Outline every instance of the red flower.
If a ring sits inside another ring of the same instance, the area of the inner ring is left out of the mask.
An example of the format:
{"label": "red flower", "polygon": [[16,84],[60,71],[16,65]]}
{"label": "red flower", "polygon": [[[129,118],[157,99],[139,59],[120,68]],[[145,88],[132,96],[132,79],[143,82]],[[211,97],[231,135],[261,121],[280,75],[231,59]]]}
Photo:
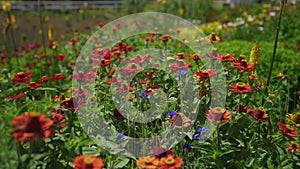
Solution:
{"label": "red flower", "polygon": [[293,48],[296,50],[300,50],[300,45],[297,45]]}
{"label": "red flower", "polygon": [[228,122],[229,122],[232,116],[230,112],[227,110],[223,108],[219,107],[215,107],[215,108],[208,110],[208,112],[206,114],[206,118],[210,121],[219,123]]}
{"label": "red flower", "polygon": [[133,63],[140,64],[144,64],[144,63],[147,58],[146,57],[142,58],[140,56],[136,56],[136,57],[130,60],[127,60],[126,63]]}
{"label": "red flower", "polygon": [[65,114],[61,114],[57,112],[54,112],[53,110],[52,115],[52,119],[54,122],[56,124],[62,127],[65,127],[66,125],[66,123]]}
{"label": "red flower", "polygon": [[284,48],[288,48],[288,43],[284,43]]}
{"label": "red flower", "polygon": [[38,84],[34,82],[30,82],[28,85],[29,88],[34,89],[42,87],[42,84]]}
{"label": "red flower", "polygon": [[171,69],[171,73],[177,73],[178,70],[185,70],[192,66],[191,63],[187,63],[183,61],[179,60],[176,60],[176,63],[172,64],[170,64]]}
{"label": "red flower", "polygon": [[75,169],[102,169],[104,166],[104,161],[100,158],[88,155],[79,155],[81,156],[77,156],[73,161],[73,163],[75,167]]}
{"label": "red flower", "polygon": [[46,82],[52,79],[51,78],[51,77],[44,76],[39,79],[39,80],[41,83]]}
{"label": "red flower", "polygon": [[158,39],[164,42],[166,42],[171,39],[172,39],[172,36],[168,35],[165,35],[161,37]]}
{"label": "red flower", "polygon": [[185,59],[185,58],[190,56],[190,54],[180,53],[177,54],[177,55],[179,59]]}
{"label": "red flower", "polygon": [[244,72],[249,72],[253,70],[254,70],[254,64],[251,64],[249,63],[245,60],[239,60],[241,61],[234,62],[232,67],[235,68],[236,68],[240,71],[239,72],[243,73]]}
{"label": "red flower", "polygon": [[268,120],[268,115],[263,108],[261,108],[257,110],[253,109],[247,109],[247,114],[248,114],[253,117],[253,118],[259,122],[264,122]]}
{"label": "red flower", "polygon": [[63,75],[59,73],[60,74],[56,74],[51,78],[55,81],[60,79],[65,80],[66,78],[67,77]]}
{"label": "red flower", "polygon": [[153,37],[146,37],[142,39],[145,40],[147,42],[152,42],[153,44],[154,40]]}
{"label": "red flower", "polygon": [[16,96],[10,95],[11,96],[6,96],[7,99],[13,100],[17,100],[24,96],[24,94],[22,93],[17,94]]}
{"label": "red flower", "polygon": [[129,74],[140,71],[142,68],[136,64],[134,63],[132,63],[130,64],[122,70],[122,73]]}
{"label": "red flower", "polygon": [[294,137],[298,137],[298,133],[297,130],[295,130],[292,126],[285,124],[279,122],[279,124],[278,122],[279,132],[281,132],[289,136]]}
{"label": "red flower", "polygon": [[191,120],[183,114],[182,113],[178,113],[172,117],[172,126],[173,124],[175,128],[181,128],[190,126],[191,122]]}
{"label": "red flower", "polygon": [[192,55],[190,55],[190,59],[193,60],[197,60],[201,58],[202,56],[203,55],[194,54]]}
{"label": "red flower", "polygon": [[223,55],[219,55],[219,60],[223,62],[228,61],[233,61],[234,59],[234,54],[231,54],[227,53]]}
{"label": "red flower", "polygon": [[28,78],[32,76],[32,73],[30,72],[20,72],[16,74],[15,73],[13,80],[14,83],[19,84],[23,83],[27,83],[29,82]]}
{"label": "red flower", "polygon": [[55,59],[58,60],[62,60],[66,59],[66,56],[62,54],[59,54],[55,56]]}
{"label": "red flower", "polygon": [[103,23],[101,23],[97,25],[101,28],[105,26],[105,24]]}
{"label": "red flower", "polygon": [[239,83],[233,84],[232,83],[230,87],[233,92],[237,93],[241,93],[252,92],[252,87],[249,85],[242,82],[237,82]]}
{"label": "red flower", "polygon": [[202,70],[197,72],[196,71],[196,75],[202,77],[203,78],[207,78],[212,77],[216,74],[216,70]]}
{"label": "red flower", "polygon": [[74,45],[79,41],[75,39],[71,39],[69,42],[73,45]]}
{"label": "red flower", "polygon": [[16,137],[18,142],[22,142],[24,141],[31,142],[32,140],[36,140],[41,137],[46,138],[50,138],[52,131],[53,133],[53,129],[49,128],[53,125],[54,122],[50,119],[49,119],[43,114],[39,114],[39,113],[35,111],[31,111],[31,112],[26,113],[19,116],[15,117],[11,124],[19,128],[15,130],[11,133],[14,137]]}
{"label": "red flower", "polygon": [[116,84],[120,83],[122,81],[120,80],[119,80],[115,77],[111,77],[110,79],[106,80],[107,83]]}
{"label": "red flower", "polygon": [[72,74],[71,77],[72,78],[79,82],[89,82],[89,81],[94,79],[95,76],[92,74],[85,73],[81,71],[77,74]]}

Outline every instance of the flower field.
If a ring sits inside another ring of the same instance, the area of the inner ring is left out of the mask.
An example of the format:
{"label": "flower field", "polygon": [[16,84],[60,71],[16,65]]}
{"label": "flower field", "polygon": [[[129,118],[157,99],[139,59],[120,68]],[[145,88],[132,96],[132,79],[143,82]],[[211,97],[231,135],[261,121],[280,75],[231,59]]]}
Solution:
{"label": "flower field", "polygon": [[[102,22],[90,24],[84,33],[75,27],[85,28],[77,22],[88,20],[95,11],[89,13],[86,2],[79,13],[81,19],[72,22],[69,14],[67,20],[51,23],[51,11],[46,16],[41,9],[37,15],[39,31],[23,34],[17,29],[26,30],[17,24],[18,16],[12,11],[10,2],[3,0],[1,13],[2,29],[0,54],[1,58],[0,91],[0,134],[2,135],[0,151],[1,168],[36,169],[100,169],[129,168],[157,169],[198,168],[229,169],[268,168],[296,169],[300,167],[300,85],[300,37],[299,33],[300,21],[300,2],[282,0],[277,3],[255,4],[244,9],[240,7],[238,15],[228,9],[219,9],[220,14],[197,13],[192,2],[180,3],[171,0],[161,1],[145,4],[141,1],[136,4],[145,11],[150,11],[155,8],[160,12],[166,12],[174,15],[151,12],[141,13],[125,16],[141,10],[128,6],[128,13],[116,20],[108,19]],[[68,30],[66,34],[54,28],[67,22],[75,29]],[[205,23],[195,25],[177,16],[189,19],[200,19]],[[215,7],[207,5],[205,10],[210,11]],[[58,38],[58,31],[63,37]],[[197,14],[204,16],[197,18]]]}

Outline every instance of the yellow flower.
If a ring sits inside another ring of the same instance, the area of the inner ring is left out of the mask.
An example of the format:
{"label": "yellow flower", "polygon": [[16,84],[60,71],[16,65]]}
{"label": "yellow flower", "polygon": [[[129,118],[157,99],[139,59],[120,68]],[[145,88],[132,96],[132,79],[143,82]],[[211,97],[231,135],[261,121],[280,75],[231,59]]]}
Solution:
{"label": "yellow flower", "polygon": [[86,9],[88,7],[88,3],[86,2],[84,2],[83,5]]}
{"label": "yellow flower", "polygon": [[256,64],[254,65],[260,64],[261,60],[261,49],[259,47],[258,43],[256,42],[253,47],[250,54],[250,63],[252,64]]}
{"label": "yellow flower", "polygon": [[270,97],[268,98],[273,98],[277,95],[271,93],[267,95]]}
{"label": "yellow flower", "polygon": [[182,8],[178,10],[180,11],[179,12],[179,13],[181,17],[184,13],[184,9]]}
{"label": "yellow flower", "polygon": [[16,20],[14,15],[11,15],[10,22],[12,24],[16,23]]}
{"label": "yellow flower", "polygon": [[288,122],[300,128],[300,112],[299,112],[295,114],[287,114],[286,117],[287,121],[290,121]]}
{"label": "yellow flower", "polygon": [[165,5],[167,2],[167,0],[162,0],[162,4]]}
{"label": "yellow flower", "polygon": [[48,35],[48,39],[51,41],[55,40],[54,39],[54,28],[52,24],[49,24]]}
{"label": "yellow flower", "polygon": [[6,12],[9,12],[10,10],[11,5],[9,1],[3,0],[2,1],[2,10]]}
{"label": "yellow flower", "polygon": [[38,34],[41,34],[39,35],[43,34],[43,30],[41,29],[39,29]]}
{"label": "yellow flower", "polygon": [[44,20],[46,21],[46,22],[50,20],[50,17],[49,16],[45,16]]}
{"label": "yellow flower", "polygon": [[83,12],[83,9],[79,9],[79,13],[82,14],[83,14],[84,10]]}
{"label": "yellow flower", "polygon": [[295,141],[291,141],[289,144],[288,143],[286,147],[289,153],[296,153],[300,152],[300,144],[299,143]]}

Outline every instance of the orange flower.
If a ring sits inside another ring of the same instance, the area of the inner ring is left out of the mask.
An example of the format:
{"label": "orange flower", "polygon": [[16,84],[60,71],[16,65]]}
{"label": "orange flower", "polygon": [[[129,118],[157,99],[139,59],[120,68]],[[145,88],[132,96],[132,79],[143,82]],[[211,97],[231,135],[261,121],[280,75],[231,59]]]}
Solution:
{"label": "orange flower", "polygon": [[145,156],[147,157],[142,157],[137,160],[136,163],[137,166],[142,168],[145,169],[158,169],[159,161],[155,156]]}
{"label": "orange flower", "polygon": [[179,128],[186,127],[190,126],[191,120],[183,114],[182,113],[178,113],[172,117],[172,124],[176,127],[174,128]]}
{"label": "orange flower", "polygon": [[206,114],[206,118],[210,121],[219,123],[228,122],[229,122],[232,116],[230,112],[227,110],[223,108],[219,107],[215,107],[215,108],[208,110],[208,112]]}
{"label": "orange flower", "polygon": [[289,153],[296,153],[300,152],[300,144],[299,143],[295,141],[291,141],[289,144],[288,143],[286,147]]}
{"label": "orange flower", "polygon": [[252,87],[249,85],[242,82],[237,82],[239,83],[233,84],[232,83],[230,87],[233,92],[237,93],[241,93],[252,92]]}
{"label": "orange flower", "polygon": [[103,158],[100,158],[88,155],[79,155],[81,156],[77,156],[73,161],[74,166],[75,164],[75,169],[102,169],[104,167],[104,163],[102,159]]}
{"label": "orange flower", "polygon": [[52,131],[53,133],[53,129],[49,128],[54,124],[53,120],[49,119],[43,114],[39,114],[39,113],[35,111],[31,111],[31,112],[26,113],[19,116],[15,117],[11,124],[13,126],[19,127],[11,133],[14,137],[16,137],[18,142],[22,142],[24,141],[31,142],[32,140],[36,140],[41,137],[46,138],[50,138]]}
{"label": "orange flower", "polygon": [[278,122],[279,132],[281,132],[289,136],[294,137],[298,137],[298,133],[297,130],[295,130],[292,126],[285,124],[279,122],[279,124]]}
{"label": "orange flower", "polygon": [[167,169],[175,169],[179,168],[183,166],[183,160],[179,157],[171,155],[166,156],[168,157],[162,157],[160,160],[160,168]]}

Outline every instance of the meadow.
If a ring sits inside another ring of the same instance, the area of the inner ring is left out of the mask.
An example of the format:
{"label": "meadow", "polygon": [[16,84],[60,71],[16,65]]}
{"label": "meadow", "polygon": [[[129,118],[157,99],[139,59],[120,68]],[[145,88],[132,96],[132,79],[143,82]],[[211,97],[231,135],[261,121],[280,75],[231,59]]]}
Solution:
{"label": "meadow", "polygon": [[[220,9],[209,5],[195,13],[203,4],[196,5],[191,2],[181,3],[170,0],[153,2],[139,1],[134,7],[127,3],[127,8],[120,10],[115,9],[89,10],[83,6],[82,10],[59,14],[46,11],[31,13],[10,10],[10,1],[2,1],[1,22],[3,21],[0,54],[1,58],[0,91],[0,133],[2,137],[0,150],[1,168],[36,169],[61,169],[66,168],[85,169],[142,168],[149,169],[204,168],[229,169],[267,168],[300,169],[300,143],[299,139],[300,123],[300,34],[300,2],[291,2],[283,0],[277,3],[265,3],[236,7],[234,11],[227,7]],[[133,13],[154,11],[174,14],[170,15],[150,13],[125,16]],[[174,16],[179,16],[192,22],[179,24],[183,19]]]}

